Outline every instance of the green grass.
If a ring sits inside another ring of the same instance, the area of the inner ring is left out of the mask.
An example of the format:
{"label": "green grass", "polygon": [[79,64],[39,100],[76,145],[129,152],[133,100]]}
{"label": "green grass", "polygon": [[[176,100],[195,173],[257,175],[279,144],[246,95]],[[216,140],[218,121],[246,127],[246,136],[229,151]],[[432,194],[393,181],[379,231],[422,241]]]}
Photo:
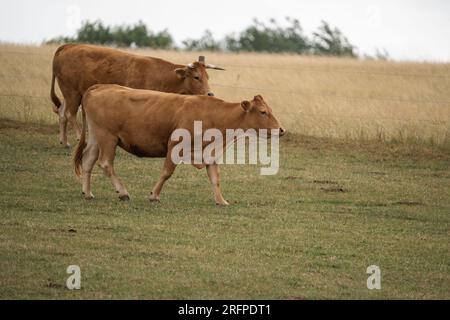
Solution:
{"label": "green grass", "polygon": [[[82,199],[80,186],[73,174],[69,150],[61,148],[57,142],[57,128],[2,120],[0,124],[0,187],[0,298],[69,298],[177,298],[200,299],[225,298],[314,299],[318,298],[369,299],[383,298],[420,299],[450,298],[450,258],[449,254],[450,224],[450,156],[448,151],[417,145],[345,142],[288,135],[280,141],[281,167],[276,176],[260,176],[257,166],[222,166],[221,173],[224,196],[232,204],[226,208],[215,207],[206,173],[187,165],[179,166],[163,191],[161,204],[151,203],[146,199],[162,167],[162,159],[139,159],[120,151],[115,168],[131,194],[132,202],[121,203],[109,182],[96,167],[93,185],[94,201],[87,202]],[[72,291],[65,288],[67,265],[80,265],[82,275],[82,290]],[[380,266],[382,274],[382,290],[366,289],[366,267],[373,264]]]}

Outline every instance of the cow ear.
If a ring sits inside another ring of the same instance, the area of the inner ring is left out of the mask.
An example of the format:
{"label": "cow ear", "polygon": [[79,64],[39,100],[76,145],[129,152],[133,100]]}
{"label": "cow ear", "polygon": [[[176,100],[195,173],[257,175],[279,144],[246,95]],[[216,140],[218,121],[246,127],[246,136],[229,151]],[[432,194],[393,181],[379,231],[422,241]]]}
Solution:
{"label": "cow ear", "polygon": [[252,106],[250,101],[245,100],[241,102],[241,105],[245,112],[249,112]]}
{"label": "cow ear", "polygon": [[186,72],[187,72],[186,68],[178,68],[174,70],[177,76],[182,79],[186,78]]}

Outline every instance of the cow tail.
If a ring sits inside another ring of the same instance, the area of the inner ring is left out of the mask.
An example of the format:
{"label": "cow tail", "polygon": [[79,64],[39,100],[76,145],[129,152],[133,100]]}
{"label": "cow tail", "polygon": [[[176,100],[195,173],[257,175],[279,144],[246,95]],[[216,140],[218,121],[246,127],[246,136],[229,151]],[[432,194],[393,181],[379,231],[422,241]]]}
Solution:
{"label": "cow tail", "polygon": [[73,161],[75,174],[78,178],[79,177],[81,176],[82,162],[83,156],[83,152],[86,146],[86,135],[87,127],[86,114],[82,104],[81,108],[82,112],[82,131],[81,136],[76,149],[73,156]]}
{"label": "cow tail", "polygon": [[61,105],[61,101],[60,100],[57,96],[55,92],[55,79],[56,77],[53,69],[52,74],[51,89],[50,93],[51,99],[54,105],[53,107],[53,111],[58,114],[58,110]]}

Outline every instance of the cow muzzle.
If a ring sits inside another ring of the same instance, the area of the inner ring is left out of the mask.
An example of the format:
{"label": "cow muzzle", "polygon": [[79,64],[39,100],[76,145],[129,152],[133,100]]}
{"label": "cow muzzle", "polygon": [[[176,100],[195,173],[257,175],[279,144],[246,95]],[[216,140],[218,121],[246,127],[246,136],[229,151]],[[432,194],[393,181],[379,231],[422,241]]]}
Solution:
{"label": "cow muzzle", "polygon": [[284,128],[280,127],[279,131],[279,135],[280,137],[283,136],[286,132],[286,130]]}

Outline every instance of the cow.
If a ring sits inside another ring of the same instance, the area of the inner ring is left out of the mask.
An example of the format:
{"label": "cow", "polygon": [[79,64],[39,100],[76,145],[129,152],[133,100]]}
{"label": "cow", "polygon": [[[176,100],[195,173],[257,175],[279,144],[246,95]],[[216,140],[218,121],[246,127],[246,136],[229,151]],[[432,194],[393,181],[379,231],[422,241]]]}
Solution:
{"label": "cow", "polygon": [[[130,153],[142,157],[165,158],[163,169],[159,179],[150,195],[150,201],[159,201],[162,188],[166,180],[170,178],[177,165],[172,159],[172,151],[177,143],[171,136],[176,129],[185,129],[192,133],[194,120],[202,121],[203,129],[215,128],[223,133],[227,129],[268,129],[276,135],[282,136],[285,132],[273,114],[271,109],[260,95],[255,96],[252,101],[245,100],[239,103],[226,102],[215,97],[201,96],[190,96],[146,90],[133,89],[117,85],[94,85],[86,91],[82,101],[82,134],[74,153],[73,160],[76,177],[82,176],[82,193],[87,200],[93,198],[90,184],[91,172],[96,162],[103,170],[105,175],[110,178],[121,200],[129,200],[129,194],[116,175],[113,166],[116,148],[118,146]],[[217,162],[208,163],[193,164],[199,169],[205,168],[213,188],[216,205],[228,205],[221,192],[219,180],[219,168]],[[89,134],[86,141],[86,130]]]}
{"label": "cow", "polygon": [[[79,137],[81,133],[76,120],[78,109],[84,92],[91,86],[95,84],[117,84],[139,89],[146,89],[190,95],[213,95],[208,84],[208,76],[206,69],[225,70],[215,65],[206,64],[203,56],[199,57],[199,61],[185,65],[175,64],[158,58],[136,55],[109,48],[82,44],[66,44],[59,47],[54,54],[50,96],[54,105],[53,110],[59,117],[59,139],[61,144],[68,147],[67,134],[67,124],[71,123]],[[55,78],[64,97],[63,105],[55,93]]]}

